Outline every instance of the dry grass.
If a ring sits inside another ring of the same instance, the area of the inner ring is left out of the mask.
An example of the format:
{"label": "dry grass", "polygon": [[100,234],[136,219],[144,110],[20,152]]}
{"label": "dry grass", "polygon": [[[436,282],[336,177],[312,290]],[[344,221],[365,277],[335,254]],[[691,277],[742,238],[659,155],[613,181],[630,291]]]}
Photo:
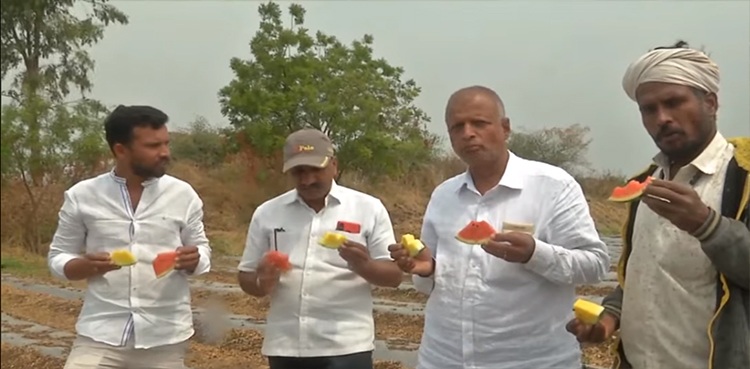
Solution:
{"label": "dry grass", "polygon": [[26,347],[18,347],[2,342],[0,345],[0,367],[4,369],[61,369],[64,365],[64,360],[43,355],[33,349]]}
{"label": "dry grass", "polygon": [[[200,167],[189,162],[176,161],[170,170],[171,174],[192,184],[204,201],[206,229],[217,253],[239,255],[243,247],[247,226],[255,208],[264,201],[291,188],[290,184],[279,172],[279,159],[261,159],[246,153],[229,157],[224,164],[208,168]],[[462,164],[453,158],[434,162],[409,176],[400,178],[369,181],[357,173],[350,172],[338,181],[342,184],[380,197],[390,213],[397,235],[408,233],[418,234],[421,227],[421,218],[432,190],[443,180],[463,170]],[[31,203],[26,189],[21,182],[8,181],[4,184],[0,196],[0,211],[1,239],[3,245],[26,245],[27,249],[44,253],[53,233],[66,184],[56,183],[33,189],[39,210],[35,216],[29,213]],[[609,175],[601,175],[597,177],[587,177],[579,179],[590,201],[591,212],[600,231],[611,234],[618,232],[625,210],[624,206],[605,201],[604,196],[622,179]],[[40,234],[41,245],[28,245],[32,228]]]}
{"label": "dry grass", "polygon": [[[171,174],[192,184],[204,200],[206,228],[216,254],[241,255],[247,226],[254,210],[260,203],[292,187],[278,172],[278,159],[262,160],[245,153],[229,158],[224,164],[208,168],[202,168],[188,162],[175,162]],[[44,255],[57,221],[57,214],[66,185],[57,183],[33,189],[39,210],[36,214],[29,214],[30,203],[27,189],[19,182],[4,182],[0,196],[0,209],[2,264],[3,271],[49,283],[71,285],[50,279],[43,256],[29,256],[29,251]],[[356,173],[348,173],[339,183],[380,197],[389,211],[397,234],[409,233],[418,234],[421,227],[421,218],[432,189],[444,179],[461,171],[462,167],[457,161],[449,159],[433,163],[405,178],[368,181]],[[46,295],[32,293],[2,286],[2,310],[10,315],[72,332],[81,302],[65,300]],[[217,369],[244,367],[265,368],[266,364],[259,353],[260,335],[252,330],[232,331],[227,340],[216,346],[191,341],[189,364],[200,368]],[[624,207],[604,201],[603,196],[620,181],[611,175],[579,179],[590,201],[590,208],[599,230],[605,233],[617,233],[624,214]],[[422,318],[393,314],[376,314],[376,332],[379,338],[399,339],[405,342],[418,342],[422,332]],[[60,367],[59,361],[41,356],[32,350],[14,348],[4,344],[2,348],[2,368],[47,368]],[[230,304],[232,311],[266,313],[267,301],[251,301],[246,297],[237,296]],[[586,363],[607,364],[610,360],[604,345],[585,348]],[[228,283],[236,283],[235,274],[219,272],[217,278]],[[375,366],[379,369],[398,369],[402,367],[399,363],[380,362]],[[41,243],[30,245],[28,235],[31,229],[39,234]],[[413,301],[423,298],[406,294],[400,300]],[[378,290],[380,297],[397,297],[384,290]],[[196,302],[211,297],[197,293]],[[26,245],[26,250],[19,250],[18,245]],[[5,361],[9,357],[21,359]]]}

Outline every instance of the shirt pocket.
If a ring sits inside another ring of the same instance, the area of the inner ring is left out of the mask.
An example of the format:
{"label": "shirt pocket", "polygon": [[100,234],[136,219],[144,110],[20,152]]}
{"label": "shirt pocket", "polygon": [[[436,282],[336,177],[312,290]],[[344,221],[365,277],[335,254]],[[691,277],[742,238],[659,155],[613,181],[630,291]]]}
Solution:
{"label": "shirt pocket", "polygon": [[262,251],[262,256],[271,251],[278,251],[289,256],[289,261],[295,269],[301,268],[304,264],[307,252],[306,247],[309,242],[309,233],[306,228],[300,229],[288,229],[280,227],[270,229],[266,232],[268,239],[268,249]]}
{"label": "shirt pocket", "polygon": [[154,246],[160,249],[172,250],[182,245],[181,232],[184,227],[185,223],[183,219],[179,217],[167,215],[151,216],[150,218],[134,221],[135,240],[139,243]]}
{"label": "shirt pocket", "polygon": [[109,219],[96,219],[87,222],[87,236],[86,248],[88,253],[97,252],[108,252],[122,248],[127,248],[132,242],[132,225],[129,220]]}

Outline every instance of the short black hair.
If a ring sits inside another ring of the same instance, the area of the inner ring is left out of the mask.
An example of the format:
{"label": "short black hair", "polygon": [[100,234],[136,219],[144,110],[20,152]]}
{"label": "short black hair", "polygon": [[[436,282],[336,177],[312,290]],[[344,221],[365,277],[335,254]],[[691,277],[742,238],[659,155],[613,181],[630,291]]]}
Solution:
{"label": "short black hair", "polygon": [[134,127],[149,127],[153,129],[158,129],[164,126],[169,120],[168,115],[159,109],[149,106],[128,106],[120,105],[113,110],[104,122],[105,134],[108,145],[112,149],[115,144],[119,143],[125,145],[132,143]]}
{"label": "short black hair", "polygon": [[690,48],[689,43],[683,40],[678,40],[675,44],[668,46],[664,46],[656,47],[652,50],[669,49],[689,48]]}

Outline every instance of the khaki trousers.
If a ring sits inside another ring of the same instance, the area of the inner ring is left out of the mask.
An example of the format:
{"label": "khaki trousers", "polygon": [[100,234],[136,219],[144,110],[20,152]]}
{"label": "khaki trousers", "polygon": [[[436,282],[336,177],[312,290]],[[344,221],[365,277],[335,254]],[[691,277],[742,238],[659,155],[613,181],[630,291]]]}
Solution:
{"label": "khaki trousers", "polygon": [[132,337],[123,347],[111,346],[79,335],[74,342],[63,369],[186,369],[184,361],[188,346],[188,341],[175,344],[146,349],[135,349]]}

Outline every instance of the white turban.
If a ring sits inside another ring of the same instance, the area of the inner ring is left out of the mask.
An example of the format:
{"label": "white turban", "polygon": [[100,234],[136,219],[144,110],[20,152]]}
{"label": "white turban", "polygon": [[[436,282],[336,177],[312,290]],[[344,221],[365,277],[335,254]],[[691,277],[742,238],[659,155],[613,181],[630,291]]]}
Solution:
{"label": "white turban", "polygon": [[718,93],[720,76],[718,66],[707,55],[700,51],[687,48],[656,49],[647,53],[629,65],[623,78],[622,85],[629,98],[636,102],[636,90],[638,86],[646,82],[659,82],[677,84],[692,87],[707,92]]}

